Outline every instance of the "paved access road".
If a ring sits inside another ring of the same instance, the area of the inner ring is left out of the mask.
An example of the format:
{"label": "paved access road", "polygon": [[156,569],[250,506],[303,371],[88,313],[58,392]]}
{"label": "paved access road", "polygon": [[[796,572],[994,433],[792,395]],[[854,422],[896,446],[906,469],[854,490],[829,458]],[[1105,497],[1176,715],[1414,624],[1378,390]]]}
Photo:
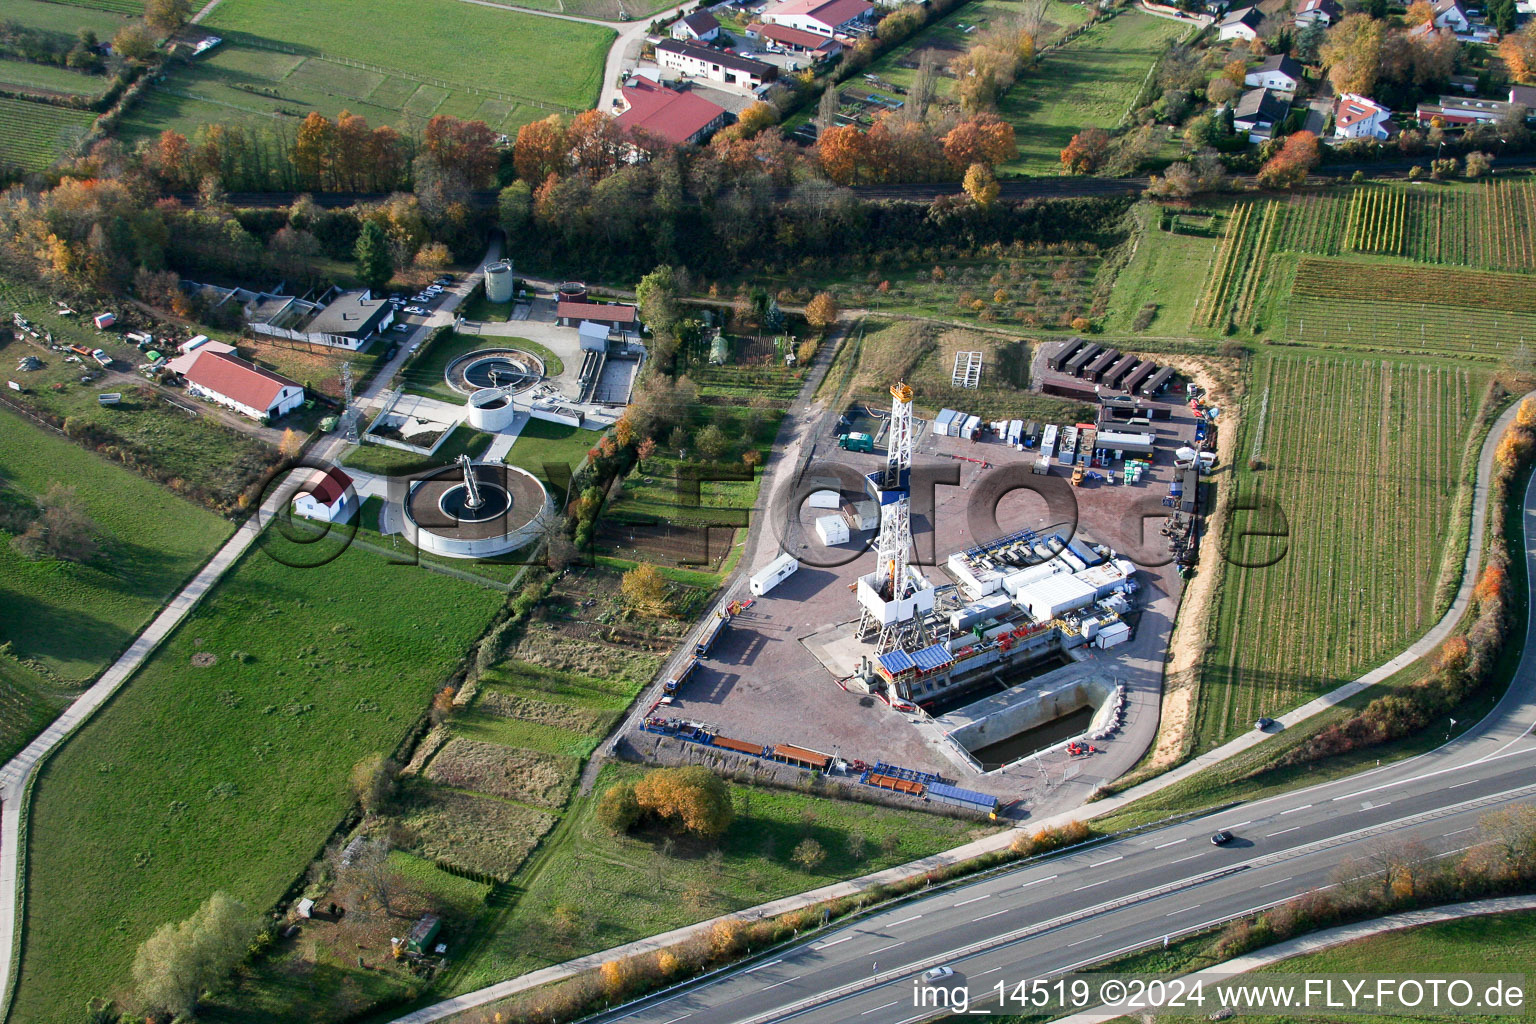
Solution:
{"label": "paved access road", "polygon": [[[1113,954],[1257,910],[1333,882],[1349,861],[1371,870],[1372,856],[1401,842],[1416,841],[1430,854],[1452,855],[1474,843],[1479,816],[1494,808],[1536,799],[1536,658],[1528,641],[1511,689],[1487,719],[1455,741],[1427,754],[1330,783],[1237,806],[1203,818],[1036,861],[961,888],[949,889],[828,932],[771,960],[747,966],[692,990],[615,1012],[604,1020],[644,1024],[675,1024],[689,1018],[711,1024],[742,1024],[790,1019],[821,1024],[908,1024],[935,1014],[914,1006],[915,976],[932,965],[948,964],[957,974],[943,984],[966,983],[976,1001],[1001,981],[1008,991],[1019,982],[1079,968]],[[1536,479],[1526,493],[1527,564],[1536,580],[1536,554],[1528,542],[1536,527]],[[1233,831],[1236,840],[1219,848],[1209,841],[1218,828]]]}

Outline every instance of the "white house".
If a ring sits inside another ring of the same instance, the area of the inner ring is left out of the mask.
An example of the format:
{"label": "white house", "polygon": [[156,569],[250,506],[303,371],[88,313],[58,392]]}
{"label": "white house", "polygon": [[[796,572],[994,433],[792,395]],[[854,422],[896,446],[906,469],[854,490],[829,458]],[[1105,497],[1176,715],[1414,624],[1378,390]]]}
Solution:
{"label": "white house", "polygon": [[1291,105],[1277,93],[1266,88],[1254,88],[1243,94],[1234,109],[1234,129],[1248,133],[1249,142],[1257,143],[1273,137],[1275,127],[1285,120]]}
{"label": "white house", "polygon": [[1372,138],[1380,140],[1389,137],[1385,125],[1392,114],[1389,110],[1366,97],[1351,93],[1344,93],[1339,96],[1335,108],[1335,137],[1357,139]]}
{"label": "white house", "polygon": [[1471,27],[1471,20],[1460,0],[1437,0],[1432,5],[1434,25],[1439,28],[1448,28],[1458,34],[1468,33]]}
{"label": "white house", "polygon": [[1229,12],[1220,22],[1218,28],[1218,36],[1221,41],[1238,38],[1252,41],[1258,39],[1258,29],[1262,19],[1261,13],[1255,7],[1246,7]]}
{"label": "white house", "polygon": [[359,503],[352,478],[337,467],[332,466],[324,470],[316,470],[293,501],[293,509],[296,514],[312,519],[332,523],[343,523],[348,521],[356,511]]}
{"label": "white house", "polygon": [[676,40],[706,42],[713,41],[719,36],[721,26],[713,14],[705,9],[679,19],[671,25],[670,35]]}
{"label": "white house", "polygon": [[262,294],[246,305],[244,313],[252,332],[360,352],[393,324],[395,307],[383,299],[373,299],[368,290],[339,293],[329,304],[324,305],[290,296]]}
{"label": "white house", "polygon": [[182,374],[190,393],[233,409],[253,419],[275,419],[297,407],[304,401],[304,389],[300,384],[280,375],[256,366],[227,352],[211,351],[205,346],[195,351],[193,361]]}
{"label": "white house", "polygon": [[778,70],[775,66],[761,61],[691,43],[668,39],[656,44],[656,61],[661,68],[678,72],[682,75],[701,78],[751,90],[776,79]]}
{"label": "white house", "polygon": [[824,36],[852,33],[868,23],[875,8],[864,0],[786,0],[776,8],[763,14],[763,20],[768,23],[781,25]]}
{"label": "white house", "polygon": [[1251,87],[1259,87],[1284,92],[1295,92],[1303,77],[1303,69],[1299,63],[1286,55],[1269,56],[1248,72],[1245,78],[1245,84]]}
{"label": "white house", "polygon": [[1342,16],[1342,8],[1336,0],[1305,0],[1295,14],[1294,24],[1299,29],[1305,29],[1314,26],[1329,27]]}

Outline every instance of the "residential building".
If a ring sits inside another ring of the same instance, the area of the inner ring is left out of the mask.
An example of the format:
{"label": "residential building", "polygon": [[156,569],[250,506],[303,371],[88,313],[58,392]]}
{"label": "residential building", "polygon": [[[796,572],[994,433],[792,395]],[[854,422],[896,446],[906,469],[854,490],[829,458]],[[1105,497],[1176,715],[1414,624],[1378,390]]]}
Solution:
{"label": "residential building", "polygon": [[1527,108],[1528,120],[1530,114],[1536,113],[1536,86],[1511,85],[1509,90],[1508,101],[1511,105],[1519,105]]}
{"label": "residential building", "polygon": [[674,40],[663,40],[656,45],[656,61],[663,69],[672,70],[686,76],[698,77],[728,85],[754,90],[777,78],[777,68],[770,64],[723,51]]}
{"label": "residential building", "polygon": [[1294,24],[1299,29],[1305,29],[1314,26],[1328,27],[1341,18],[1343,13],[1341,5],[1335,0],[1305,0],[1295,14]]}
{"label": "residential building", "polygon": [[775,8],[766,11],[762,17],[765,22],[784,26],[823,36],[846,35],[862,31],[871,20],[874,6],[864,0],[786,0]]}
{"label": "residential building", "polygon": [[1440,28],[1448,28],[1459,35],[1470,32],[1472,24],[1471,18],[1460,0],[1436,0],[1432,5],[1434,25]]}
{"label": "residential building", "polygon": [[1289,102],[1272,89],[1256,88],[1243,93],[1234,109],[1233,125],[1235,130],[1247,132],[1250,142],[1260,142],[1273,137],[1275,128],[1285,120],[1290,108]]}
{"label": "residential building", "polygon": [[579,327],[583,321],[606,326],[609,330],[625,336],[639,332],[638,310],[632,305],[561,301],[557,305],[556,315],[559,325],[567,327]]}
{"label": "residential building", "polygon": [[1258,39],[1258,29],[1262,21],[1262,16],[1256,7],[1244,7],[1230,12],[1218,23],[1218,36],[1221,41],[1237,38],[1251,41]]}
{"label": "residential building", "polygon": [[293,509],[296,514],[312,519],[332,523],[346,523],[357,510],[359,502],[352,478],[335,465],[323,470],[315,470],[293,502]]}
{"label": "residential building", "polygon": [[1531,109],[1528,101],[1516,98],[1524,96],[1531,100],[1536,90],[1517,86],[1510,89],[1511,101],[1494,100],[1463,96],[1441,95],[1436,103],[1419,102],[1415,116],[1421,126],[1432,126],[1437,123],[1443,127],[1463,127],[1474,124],[1496,122],[1515,115],[1518,110],[1524,108],[1527,122],[1531,120]]}
{"label": "residential building", "polygon": [[670,32],[673,39],[687,41],[710,42],[718,38],[721,28],[719,23],[713,14],[706,10],[702,10],[679,19],[672,24]]}
{"label": "residential building", "polygon": [[1303,68],[1298,62],[1284,55],[1266,57],[1260,64],[1250,70],[1245,78],[1245,85],[1290,93],[1295,92],[1303,77]]}
{"label": "residential building", "polygon": [[725,109],[690,91],[675,91],[640,77],[634,77],[621,90],[621,100],[626,109],[615,119],[625,128],[650,134],[675,145],[699,143],[727,122],[728,114]]}
{"label": "residential building", "polygon": [[199,335],[180,346],[181,354],[166,363],[166,369],[176,374],[183,375],[203,352],[216,352],[238,356],[238,350],[233,346],[210,339],[204,335]]}
{"label": "residential building", "polygon": [[214,351],[205,346],[193,352],[195,358],[182,374],[190,393],[230,408],[256,420],[275,419],[297,407],[304,401],[304,388],[297,382],[257,366],[228,352]]}
{"label": "residential building", "polygon": [[838,40],[782,24],[766,24],[757,28],[755,34],[765,43],[765,48],[792,53],[807,53],[816,61],[837,56],[843,51],[843,44]]}
{"label": "residential building", "polygon": [[243,307],[246,320],[252,332],[352,351],[362,351],[394,323],[395,309],[387,300],[373,298],[368,290],[337,293],[330,301],[311,301],[291,296],[263,293],[253,296]]}
{"label": "residential building", "polygon": [[1390,111],[1367,97],[1352,93],[1343,93],[1337,99],[1334,110],[1335,120],[1334,136],[1338,138],[1357,139],[1373,138],[1380,140],[1388,137],[1387,123],[1390,118]]}

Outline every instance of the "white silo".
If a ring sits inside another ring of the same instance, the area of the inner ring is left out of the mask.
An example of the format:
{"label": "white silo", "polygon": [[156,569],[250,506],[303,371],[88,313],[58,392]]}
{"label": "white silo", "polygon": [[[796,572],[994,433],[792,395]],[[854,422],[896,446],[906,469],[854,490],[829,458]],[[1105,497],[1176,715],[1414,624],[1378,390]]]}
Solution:
{"label": "white silo", "polygon": [[466,404],[466,422],[474,429],[487,432],[498,432],[511,427],[516,415],[510,391],[498,388],[479,389],[470,395]]}
{"label": "white silo", "polygon": [[511,261],[503,260],[487,265],[485,273],[485,286],[487,297],[490,301],[499,303],[511,301],[514,293],[514,270]]}

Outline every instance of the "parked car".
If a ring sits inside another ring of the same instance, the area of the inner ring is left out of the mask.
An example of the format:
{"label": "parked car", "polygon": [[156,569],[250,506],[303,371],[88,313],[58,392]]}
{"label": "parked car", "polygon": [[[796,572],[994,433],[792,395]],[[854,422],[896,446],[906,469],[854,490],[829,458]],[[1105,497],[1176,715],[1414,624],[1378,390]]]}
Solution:
{"label": "parked car", "polygon": [[400,332],[408,332],[413,329],[412,325],[403,323],[394,324],[393,330]]}
{"label": "parked car", "polygon": [[415,305],[405,307],[404,312],[411,315],[425,315],[429,312],[425,309]]}
{"label": "parked car", "polygon": [[446,286],[452,284],[457,279],[452,275],[445,274],[437,278],[434,283],[439,285]]}

